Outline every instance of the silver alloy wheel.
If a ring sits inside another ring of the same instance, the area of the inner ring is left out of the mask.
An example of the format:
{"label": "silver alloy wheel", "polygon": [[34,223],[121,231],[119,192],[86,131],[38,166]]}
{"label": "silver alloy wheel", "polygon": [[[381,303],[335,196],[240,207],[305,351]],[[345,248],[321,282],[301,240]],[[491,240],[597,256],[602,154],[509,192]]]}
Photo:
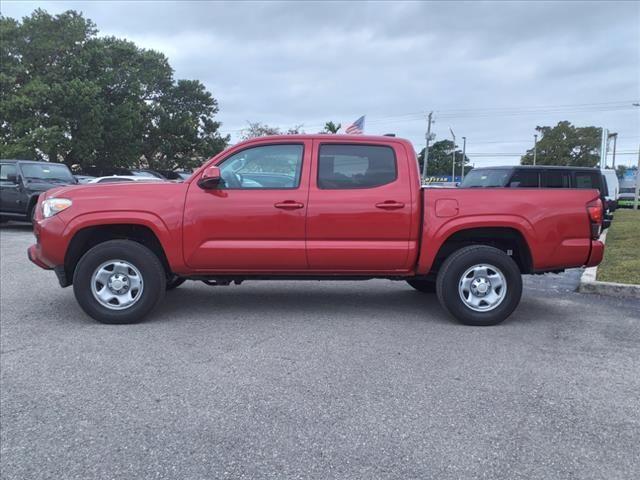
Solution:
{"label": "silver alloy wheel", "polygon": [[91,278],[91,290],[95,299],[103,306],[111,310],[123,310],[129,308],[133,305],[141,298],[143,290],[143,278],[138,269],[130,263],[124,260],[114,259],[103,263],[95,270]]}
{"label": "silver alloy wheel", "polygon": [[479,312],[485,312],[493,310],[499,306],[506,299],[507,287],[506,278],[500,269],[490,264],[477,264],[466,270],[461,277],[459,283],[459,295],[465,305],[472,310]]}

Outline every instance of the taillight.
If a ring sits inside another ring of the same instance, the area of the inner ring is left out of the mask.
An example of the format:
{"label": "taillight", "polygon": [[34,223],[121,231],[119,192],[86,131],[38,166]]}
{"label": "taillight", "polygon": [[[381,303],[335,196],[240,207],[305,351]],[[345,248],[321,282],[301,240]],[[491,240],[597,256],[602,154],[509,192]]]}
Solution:
{"label": "taillight", "polygon": [[587,210],[589,217],[591,225],[591,235],[594,240],[598,239],[600,235],[601,226],[603,221],[603,206],[602,201],[598,198],[587,204]]}

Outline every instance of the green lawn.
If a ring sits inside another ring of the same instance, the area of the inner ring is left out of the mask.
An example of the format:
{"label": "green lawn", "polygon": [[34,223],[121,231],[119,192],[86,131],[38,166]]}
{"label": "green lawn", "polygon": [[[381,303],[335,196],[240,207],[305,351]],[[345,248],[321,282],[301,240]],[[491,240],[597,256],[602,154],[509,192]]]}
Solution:
{"label": "green lawn", "polygon": [[631,284],[640,284],[640,210],[626,210],[618,209],[615,213],[614,219],[607,235],[604,260],[597,270],[597,281],[604,281]]}

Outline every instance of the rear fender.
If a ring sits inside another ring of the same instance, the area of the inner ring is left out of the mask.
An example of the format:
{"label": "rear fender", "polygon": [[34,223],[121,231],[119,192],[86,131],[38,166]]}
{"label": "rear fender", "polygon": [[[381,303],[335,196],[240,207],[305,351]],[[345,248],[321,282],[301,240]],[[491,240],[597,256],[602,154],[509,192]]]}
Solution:
{"label": "rear fender", "polygon": [[537,254],[535,249],[536,241],[535,231],[530,223],[523,217],[512,215],[489,215],[485,216],[467,216],[457,217],[447,220],[443,223],[437,223],[441,219],[434,218],[434,223],[426,226],[422,233],[421,246],[418,262],[417,275],[425,275],[429,273],[439,250],[451,236],[461,231],[479,228],[508,228],[518,231],[526,242],[530,250],[532,263],[535,267]]}

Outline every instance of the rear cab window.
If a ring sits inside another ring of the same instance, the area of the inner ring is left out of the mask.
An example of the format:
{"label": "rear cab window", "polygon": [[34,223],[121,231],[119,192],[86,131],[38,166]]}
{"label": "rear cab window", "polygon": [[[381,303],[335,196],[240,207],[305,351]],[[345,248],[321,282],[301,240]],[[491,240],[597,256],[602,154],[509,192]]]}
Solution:
{"label": "rear cab window", "polygon": [[379,187],[394,182],[397,178],[397,162],[393,148],[386,146],[350,144],[335,144],[321,144],[319,150],[317,183],[320,189],[362,189]]}

